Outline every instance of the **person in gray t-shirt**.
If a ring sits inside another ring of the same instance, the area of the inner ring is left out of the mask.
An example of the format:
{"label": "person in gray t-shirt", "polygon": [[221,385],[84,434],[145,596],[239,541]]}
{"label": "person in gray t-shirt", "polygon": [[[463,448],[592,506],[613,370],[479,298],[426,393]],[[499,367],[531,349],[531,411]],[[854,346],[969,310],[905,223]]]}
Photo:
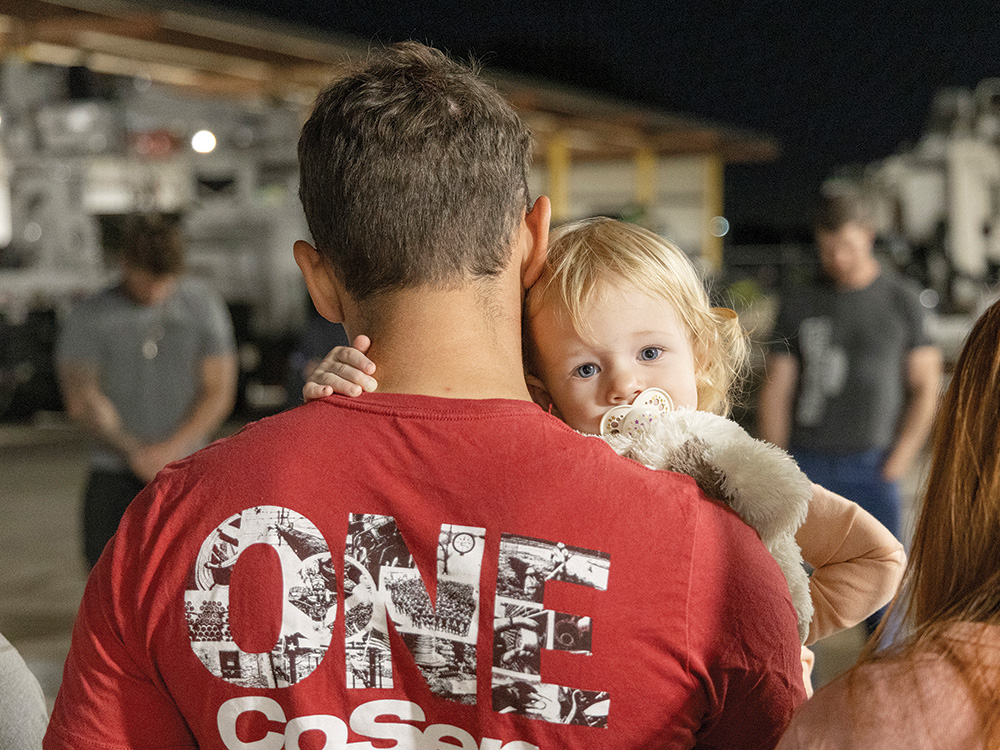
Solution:
{"label": "person in gray t-shirt", "polygon": [[908,470],[928,437],[937,403],[942,368],[940,351],[931,344],[924,327],[925,314],[914,291],[895,272],[882,268],[874,255],[874,232],[864,197],[848,192],[824,198],[817,217],[816,238],[825,280],[796,290],[782,302],[773,338],[775,342],[766,360],[767,379],[759,397],[758,436],[790,451],[811,480],[860,504],[899,538],[901,533],[898,481]]}
{"label": "person in gray t-shirt", "polygon": [[61,327],[56,355],[61,388],[68,415],[96,438],[90,454],[90,474],[84,498],[84,553],[92,568],[132,498],[163,466],[204,446],[231,411],[235,400],[237,366],[231,320],[221,299],[199,280],[183,277],[183,253],[177,226],[163,220],[134,218],[126,229],[120,283],[74,306]]}
{"label": "person in gray t-shirt", "polygon": [[38,682],[14,647],[0,633],[0,748],[14,750],[41,750],[43,737],[49,720],[44,696]]}

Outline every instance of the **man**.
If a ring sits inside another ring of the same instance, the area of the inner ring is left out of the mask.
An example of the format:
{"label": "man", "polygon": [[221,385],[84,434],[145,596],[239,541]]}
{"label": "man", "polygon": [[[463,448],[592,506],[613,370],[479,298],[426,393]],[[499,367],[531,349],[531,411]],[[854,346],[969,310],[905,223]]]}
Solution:
{"label": "man", "polygon": [[[329,397],[272,417],[165,470],[133,503],[88,585],[45,747],[90,750],[132,747],[269,748],[384,746],[529,750],[533,748],[773,747],[793,707],[804,698],[794,615],[781,573],[752,530],[678,474],[656,473],[618,457],[602,442],[575,433],[530,402],[520,362],[521,303],[544,264],[550,209],[546,197],[530,204],[525,183],[530,136],[503,97],[468,70],[434,50],[410,42],[373,57],[368,66],[322,92],[300,138],[301,197],[317,248],[299,241],[293,250],[318,311],[352,333],[371,332],[381,388],[355,399]],[[559,544],[587,563],[585,579],[557,570]],[[537,591],[527,592],[517,572],[535,569]],[[556,636],[573,628],[590,633],[583,645]]]}
{"label": "man", "polygon": [[40,746],[48,719],[45,697],[39,683],[15,648],[0,633],[0,747],[34,750]]}
{"label": "man", "polygon": [[58,372],[67,414],[95,437],[83,508],[84,552],[88,564],[92,569],[130,501],[163,466],[206,445],[234,405],[237,367],[231,320],[222,301],[203,283],[183,276],[183,249],[176,224],[157,218],[132,217],[125,227],[120,283],[77,305],[64,322],[57,347]]}
{"label": "man", "polygon": [[874,230],[863,195],[851,191],[824,197],[816,218],[816,241],[825,278],[783,300],[773,338],[776,343],[766,360],[767,380],[760,394],[758,418],[760,437],[790,450],[810,479],[857,502],[899,538],[901,534],[899,481],[908,471],[928,436],[937,402],[942,370],[940,351],[930,343],[925,327],[925,314],[914,290],[888,268],[882,268],[874,254]]}

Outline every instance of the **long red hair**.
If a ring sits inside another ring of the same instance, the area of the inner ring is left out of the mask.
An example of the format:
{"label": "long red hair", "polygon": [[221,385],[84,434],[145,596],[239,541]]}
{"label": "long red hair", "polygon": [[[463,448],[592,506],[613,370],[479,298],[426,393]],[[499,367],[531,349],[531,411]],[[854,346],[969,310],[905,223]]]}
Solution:
{"label": "long red hair", "polygon": [[1000,618],[1000,301],[991,306],[973,326],[960,355],[949,387],[939,408],[933,435],[932,461],[920,516],[912,543],[907,579],[909,596],[905,617],[915,632],[928,625],[945,621],[997,622]]}
{"label": "long red hair", "polygon": [[[938,654],[956,666],[968,686],[988,738],[1000,741],[1000,698],[995,665],[980,665],[952,648],[945,634],[949,626],[959,622],[1000,625],[1000,302],[996,302],[980,317],[970,332],[956,364],[952,379],[938,410],[932,437],[932,460],[901,592],[859,661],[859,665],[886,660],[905,660],[917,654]],[[895,645],[879,650],[886,639],[886,628],[900,612],[906,639]]]}

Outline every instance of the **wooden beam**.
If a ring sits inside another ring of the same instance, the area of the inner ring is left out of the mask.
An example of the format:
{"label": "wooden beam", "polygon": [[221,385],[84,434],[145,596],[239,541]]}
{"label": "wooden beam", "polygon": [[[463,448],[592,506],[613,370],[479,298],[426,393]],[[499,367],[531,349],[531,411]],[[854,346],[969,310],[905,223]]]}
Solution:
{"label": "wooden beam", "polygon": [[155,37],[160,28],[158,16],[150,13],[139,13],[119,18],[86,14],[70,14],[43,18],[30,23],[31,40],[57,44],[72,44],[83,33],[96,33],[111,37],[150,39]]}
{"label": "wooden beam", "polygon": [[656,201],[656,182],[657,156],[653,150],[646,145],[636,150],[635,154],[636,174],[636,201],[639,206],[645,209],[650,208]]}
{"label": "wooden beam", "polygon": [[260,97],[269,93],[267,82],[259,79],[246,78],[235,75],[224,75],[207,71],[148,61],[143,62],[139,68],[134,58],[99,52],[88,52],[72,47],[34,42],[22,51],[28,61],[64,66],[84,64],[95,72],[114,75],[133,76],[140,74],[155,82],[183,89],[194,90],[207,95],[235,98]]}
{"label": "wooden beam", "polygon": [[[137,73],[185,87],[198,80],[197,86],[225,96],[283,96],[292,101],[306,100],[351,65],[351,58],[363,59],[367,48],[363,43],[336,40],[266,19],[208,11],[204,14],[158,9],[129,0],[0,0],[0,54],[20,53],[31,45],[31,59],[65,65],[83,64],[89,59],[101,59],[102,71],[131,76]],[[774,141],[753,133],[703,123],[697,119],[521,77],[487,72],[530,125],[544,159],[565,148],[565,160],[632,159],[644,148],[656,155],[715,154],[730,162],[766,161],[778,156]]]}
{"label": "wooden beam", "polygon": [[188,69],[209,71],[249,79],[265,80],[273,75],[269,64],[240,57],[182,47],[134,38],[117,37],[97,32],[84,31],[78,36],[78,43],[81,48],[90,52],[101,52],[121,57],[126,57],[142,62],[177,65]]}
{"label": "wooden beam", "polygon": [[228,21],[165,10],[162,19],[164,28],[173,31],[195,35],[228,43],[237,43],[244,47],[322,65],[345,66],[351,62],[352,56],[361,56],[368,47],[358,44],[335,43],[284,33],[272,23],[269,28],[259,28]]}
{"label": "wooden beam", "polygon": [[722,270],[723,254],[723,238],[712,233],[713,219],[723,214],[724,163],[718,153],[704,156],[704,165],[703,202],[704,208],[702,236],[702,256],[706,263],[707,268],[713,273],[718,273]]}
{"label": "wooden beam", "polygon": [[721,145],[721,138],[719,132],[715,130],[697,129],[689,129],[656,133],[650,136],[651,147],[659,154],[666,155],[689,153],[709,153],[718,152]]}
{"label": "wooden beam", "polygon": [[760,138],[752,141],[748,139],[740,141],[728,140],[722,144],[720,151],[727,163],[759,163],[772,161],[778,158],[781,150],[779,146],[774,140],[767,138]]}
{"label": "wooden beam", "polygon": [[565,136],[557,133],[550,137],[547,144],[548,194],[552,207],[552,222],[559,222],[564,221],[570,218],[569,200],[569,170],[571,161],[568,140]]}
{"label": "wooden beam", "polygon": [[0,15],[0,52],[3,56],[20,53],[31,41],[31,22],[18,17]]}

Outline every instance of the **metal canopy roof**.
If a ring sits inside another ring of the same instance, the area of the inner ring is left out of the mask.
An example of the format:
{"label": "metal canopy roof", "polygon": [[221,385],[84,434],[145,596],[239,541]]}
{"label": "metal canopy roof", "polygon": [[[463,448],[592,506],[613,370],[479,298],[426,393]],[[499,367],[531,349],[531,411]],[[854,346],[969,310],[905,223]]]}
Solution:
{"label": "metal canopy roof", "polygon": [[[120,0],[0,0],[0,52],[5,57],[16,53],[28,61],[64,65],[84,65],[97,72],[124,75],[142,75],[154,81],[212,96],[277,101],[305,109],[321,87],[365,57],[369,46],[355,39],[324,33],[263,18],[200,8]],[[767,136],[524,77],[491,70],[486,73],[514,105],[533,131],[541,151],[557,137],[573,159],[632,158],[639,152],[658,155],[711,154],[731,163],[768,161],[777,157],[778,144]]]}

